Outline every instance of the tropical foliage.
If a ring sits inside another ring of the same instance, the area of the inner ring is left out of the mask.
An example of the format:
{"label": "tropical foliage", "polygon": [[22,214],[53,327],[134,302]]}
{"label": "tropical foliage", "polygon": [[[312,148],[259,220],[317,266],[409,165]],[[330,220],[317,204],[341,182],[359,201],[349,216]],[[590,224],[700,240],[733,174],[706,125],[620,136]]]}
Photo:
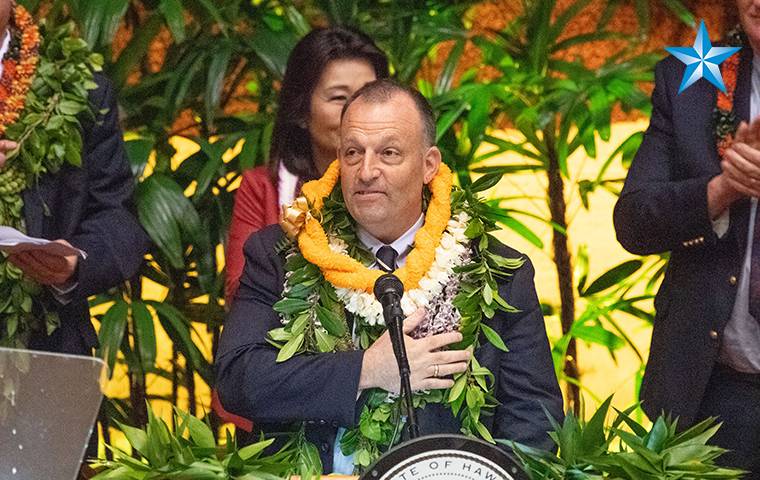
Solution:
{"label": "tropical foliage", "polygon": [[[618,412],[610,425],[604,424],[610,412],[610,396],[587,423],[569,410],[562,424],[552,418],[553,430],[552,437],[560,449],[557,454],[508,441],[498,440],[513,449],[523,463],[525,470],[533,480],[594,479],[606,477],[626,480],[683,478],[721,480],[737,479],[745,472],[717,467],[713,460],[726,451],[706,443],[718,428],[713,419],[708,419],[682,432],[677,432],[677,422],[662,416],[656,419],[649,431],[631,418],[630,413],[634,407]],[[240,449],[228,431],[225,444],[217,446],[209,426],[185,412],[177,411],[179,419],[172,433],[164,421],[157,418],[149,408],[149,422],[144,430],[122,426],[133,449],[138,452],[140,458],[133,458],[127,451],[111,446],[117,455],[115,461],[101,461],[94,464],[100,473],[94,479],[138,478],[158,480],[174,478],[193,479],[273,479],[296,473],[309,475],[306,471],[294,468],[296,459],[291,443],[272,456],[261,457],[262,450],[272,442],[263,441]]]}
{"label": "tropical foliage", "polygon": [[646,478],[650,480],[672,478],[716,479],[737,479],[745,472],[716,466],[713,461],[726,450],[706,443],[719,427],[712,417],[684,431],[677,431],[677,421],[660,415],[648,430],[631,418],[630,414],[634,407],[618,412],[611,426],[605,426],[612,398],[608,397],[588,422],[581,419],[568,412],[562,424],[552,418],[553,430],[552,437],[559,448],[558,454],[536,449],[512,442],[503,442],[513,448],[523,462],[530,477],[535,480],[587,479],[605,477],[630,480]]}
{"label": "tropical foliage", "polygon": [[124,425],[120,426],[139,458],[134,458],[131,453],[116,447],[108,446],[115,454],[115,460],[98,462],[92,464],[101,472],[92,478],[97,480],[130,478],[153,479],[183,478],[206,479],[272,479],[285,477],[293,468],[293,453],[286,447],[272,455],[262,456],[264,449],[272,443],[273,439],[238,448],[235,437],[227,431],[226,444],[218,446],[211,427],[189,413],[176,410],[178,419],[172,429],[148,407],[148,422],[144,430]]}

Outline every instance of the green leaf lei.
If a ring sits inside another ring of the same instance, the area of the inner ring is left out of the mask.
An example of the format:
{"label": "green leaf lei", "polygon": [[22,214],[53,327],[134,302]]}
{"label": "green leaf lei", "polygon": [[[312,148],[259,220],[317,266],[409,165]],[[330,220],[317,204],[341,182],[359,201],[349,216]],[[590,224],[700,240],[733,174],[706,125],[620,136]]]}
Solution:
{"label": "green leaf lei", "polygon": [[[96,122],[99,114],[96,106],[88,101],[88,91],[97,88],[92,72],[101,70],[103,62],[102,56],[92,53],[85,42],[73,34],[74,24],[65,24],[56,28],[47,29],[43,20],[40,24],[40,44],[38,65],[22,111],[14,124],[8,125],[4,138],[18,142],[18,147],[8,155],[8,159],[0,170],[0,225],[9,226],[22,231],[26,230],[22,212],[23,203],[22,192],[38,183],[43,174],[55,174],[65,161],[77,167],[81,165],[82,138],[80,120]],[[49,334],[58,326],[58,318],[54,309],[46,304],[39,285],[22,277],[21,271],[5,260],[5,254],[0,259],[0,328],[0,347],[24,347],[30,331],[44,328]]]}
{"label": "green leaf lei", "polygon": [[[273,308],[282,315],[285,326],[270,331],[270,343],[280,349],[277,361],[284,361],[298,354],[314,354],[370,347],[385,331],[384,325],[371,325],[358,316],[354,318],[355,330],[352,336],[346,317],[346,311],[333,286],[325,280],[319,268],[304,258],[295,241],[286,240],[278,247],[286,256],[286,282],[282,298]],[[505,259],[491,250],[499,243],[489,232],[498,229],[492,208],[479,199],[476,193],[490,187],[500,176],[486,175],[465,190],[454,187],[451,193],[451,216],[466,212],[470,218],[465,234],[470,240],[466,246],[470,258],[461,266],[456,268],[448,284],[455,290],[452,303],[461,316],[458,327],[464,338],[453,349],[479,348],[483,339],[506,351],[507,347],[495,331],[482,322],[482,317],[492,318],[496,310],[517,311],[498,296],[496,278],[508,276],[523,264],[523,259]],[[353,455],[356,474],[370,465],[381,453],[399,442],[403,405],[397,396],[376,387],[370,390],[357,428],[346,432],[341,441],[341,450],[346,455]],[[480,420],[482,409],[495,407],[498,402],[493,395],[494,375],[473,358],[467,370],[454,376],[455,385],[447,390],[416,391],[412,396],[415,408],[424,408],[429,403],[446,403],[461,422],[463,434],[495,441]],[[338,182],[325,202],[321,212],[321,224],[329,237],[342,239],[347,246],[347,254],[367,266],[374,262],[374,255],[357,239],[355,223],[348,213]],[[437,313],[443,293],[433,298],[427,308]]]}

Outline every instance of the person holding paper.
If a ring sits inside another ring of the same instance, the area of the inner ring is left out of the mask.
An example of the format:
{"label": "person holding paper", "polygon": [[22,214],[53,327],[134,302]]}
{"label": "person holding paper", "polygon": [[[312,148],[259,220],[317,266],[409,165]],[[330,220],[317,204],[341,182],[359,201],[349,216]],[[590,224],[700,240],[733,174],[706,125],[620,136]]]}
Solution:
{"label": "person holding paper", "polygon": [[[0,54],[3,60],[0,75],[0,225],[12,227],[32,237],[47,239],[76,249],[17,249],[0,260],[0,298],[11,303],[0,301],[0,345],[66,353],[90,355],[97,344],[97,336],[90,320],[88,298],[122,282],[134,274],[149,246],[149,238],[133,214],[132,197],[133,179],[125,153],[113,88],[103,75],[91,70],[96,67],[90,60],[66,64],[70,77],[57,96],[48,89],[48,99],[40,88],[49,73],[37,69],[39,57],[48,55],[47,42],[62,41],[50,34],[42,38],[29,13],[11,0],[0,0]],[[37,142],[22,142],[34,122],[22,121],[43,101],[59,102],[54,110],[69,117],[51,117],[40,128],[45,136],[35,131]],[[25,102],[28,93],[32,93],[41,102]],[[71,48],[82,48],[72,41]],[[74,114],[79,122],[70,121]],[[40,76],[43,82],[32,82]],[[64,106],[60,98],[70,102]]]}

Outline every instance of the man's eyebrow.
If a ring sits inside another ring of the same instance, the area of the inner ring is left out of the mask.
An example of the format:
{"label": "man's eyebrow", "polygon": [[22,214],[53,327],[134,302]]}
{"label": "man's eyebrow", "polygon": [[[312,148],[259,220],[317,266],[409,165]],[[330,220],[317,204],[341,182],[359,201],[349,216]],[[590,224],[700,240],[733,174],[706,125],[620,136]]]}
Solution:
{"label": "man's eyebrow", "polygon": [[341,139],[340,146],[343,147],[348,145],[349,144],[353,145],[357,143],[357,142],[356,138],[352,135],[346,135],[341,137]]}
{"label": "man's eyebrow", "polygon": [[385,144],[390,143],[394,144],[401,141],[401,139],[397,132],[396,134],[395,132],[389,134],[382,137],[381,136],[380,142]]}

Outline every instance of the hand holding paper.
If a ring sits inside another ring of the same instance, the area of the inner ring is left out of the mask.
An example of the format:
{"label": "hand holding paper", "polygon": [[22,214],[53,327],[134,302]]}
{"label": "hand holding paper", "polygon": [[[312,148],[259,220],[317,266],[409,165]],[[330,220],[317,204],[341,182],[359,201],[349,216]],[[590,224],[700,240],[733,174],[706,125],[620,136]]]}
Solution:
{"label": "hand holding paper", "polygon": [[51,241],[39,238],[29,237],[10,227],[0,227],[0,250],[8,254],[8,259],[26,275],[42,285],[60,286],[64,285],[71,280],[76,270],[79,257],[86,258],[86,254],[62,239]]}

